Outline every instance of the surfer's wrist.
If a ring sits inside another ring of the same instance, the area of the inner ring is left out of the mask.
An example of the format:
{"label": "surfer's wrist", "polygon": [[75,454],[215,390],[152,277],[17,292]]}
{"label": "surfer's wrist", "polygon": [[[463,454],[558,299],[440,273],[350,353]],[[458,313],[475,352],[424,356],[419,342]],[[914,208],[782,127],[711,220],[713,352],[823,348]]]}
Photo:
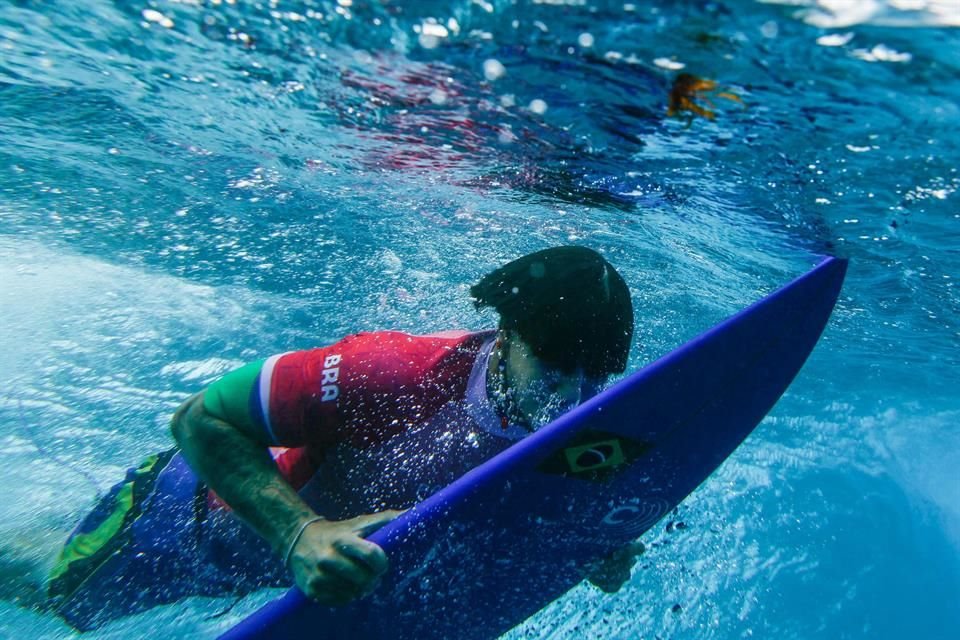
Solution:
{"label": "surfer's wrist", "polygon": [[290,563],[294,550],[309,526],[326,520],[319,515],[303,519],[298,527],[287,543],[284,555],[284,566],[290,570]]}

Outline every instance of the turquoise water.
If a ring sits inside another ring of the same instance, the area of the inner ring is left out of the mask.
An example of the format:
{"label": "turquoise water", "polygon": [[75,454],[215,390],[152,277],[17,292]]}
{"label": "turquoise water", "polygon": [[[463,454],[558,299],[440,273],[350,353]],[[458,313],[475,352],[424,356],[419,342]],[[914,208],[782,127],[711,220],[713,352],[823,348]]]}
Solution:
{"label": "turquoise water", "polygon": [[[507,259],[550,245],[574,242],[600,249],[621,270],[634,292],[638,329],[631,365],[640,366],[808,268],[822,252],[851,258],[850,273],[832,324],[792,389],[735,455],[679,509],[685,529],[663,522],[643,537],[649,548],[625,589],[611,598],[582,585],[510,634],[509,638],[952,638],[960,636],[960,412],[958,404],[960,233],[960,6],[955,2],[754,3],[490,2],[256,2],[199,0],[8,2],[0,6],[0,483],[0,533],[19,558],[40,560],[133,462],[170,444],[165,422],[181,400],[220,373],[259,356],[319,344],[360,329],[395,328],[420,332],[491,324],[467,302],[468,284]],[[232,602],[196,600],[112,624],[90,638],[214,637],[275,592]],[[667,117],[669,88],[682,71],[710,79],[739,100],[713,95],[716,117]],[[60,622],[8,601],[0,601],[0,637],[71,638]]]}

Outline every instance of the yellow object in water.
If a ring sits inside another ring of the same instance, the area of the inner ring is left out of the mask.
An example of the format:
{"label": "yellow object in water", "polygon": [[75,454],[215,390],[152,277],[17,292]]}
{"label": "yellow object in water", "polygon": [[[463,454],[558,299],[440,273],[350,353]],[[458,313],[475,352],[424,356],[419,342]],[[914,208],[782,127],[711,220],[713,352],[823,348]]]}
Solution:
{"label": "yellow object in water", "polygon": [[[721,98],[742,104],[744,104],[740,97],[728,91],[718,91],[717,83],[711,79],[701,78],[685,72],[676,77],[669,95],[668,116],[679,116],[686,113],[692,122],[693,115],[699,115],[712,121],[717,114],[712,109],[716,108],[710,97]],[[699,101],[706,105],[709,109],[697,103]]]}

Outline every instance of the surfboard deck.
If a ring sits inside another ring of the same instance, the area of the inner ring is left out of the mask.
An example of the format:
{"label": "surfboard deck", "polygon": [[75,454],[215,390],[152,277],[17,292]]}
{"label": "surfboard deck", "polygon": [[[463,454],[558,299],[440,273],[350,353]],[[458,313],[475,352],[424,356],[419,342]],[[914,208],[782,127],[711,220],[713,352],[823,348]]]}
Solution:
{"label": "surfboard deck", "polygon": [[342,608],[328,608],[309,601],[295,588],[221,636],[225,640],[278,638],[464,640],[490,640],[503,634],[583,580],[586,566],[640,536],[684,499],[722,463],[765,416],[788,387],[815,346],[835,305],[846,271],[847,261],[828,257],[809,272],[623,380],[470,472],[369,537],[389,555],[391,566],[380,587],[370,597]]}

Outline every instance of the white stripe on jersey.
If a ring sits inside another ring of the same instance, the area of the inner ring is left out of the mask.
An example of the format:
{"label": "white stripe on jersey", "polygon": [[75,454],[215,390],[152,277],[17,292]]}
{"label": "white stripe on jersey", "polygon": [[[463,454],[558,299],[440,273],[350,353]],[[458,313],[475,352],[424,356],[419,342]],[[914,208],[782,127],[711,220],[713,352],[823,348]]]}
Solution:
{"label": "white stripe on jersey", "polygon": [[271,424],[270,413],[270,394],[273,371],[278,360],[287,353],[267,357],[261,370],[259,380],[259,390],[260,408],[262,417],[272,444],[277,445],[277,439]]}

